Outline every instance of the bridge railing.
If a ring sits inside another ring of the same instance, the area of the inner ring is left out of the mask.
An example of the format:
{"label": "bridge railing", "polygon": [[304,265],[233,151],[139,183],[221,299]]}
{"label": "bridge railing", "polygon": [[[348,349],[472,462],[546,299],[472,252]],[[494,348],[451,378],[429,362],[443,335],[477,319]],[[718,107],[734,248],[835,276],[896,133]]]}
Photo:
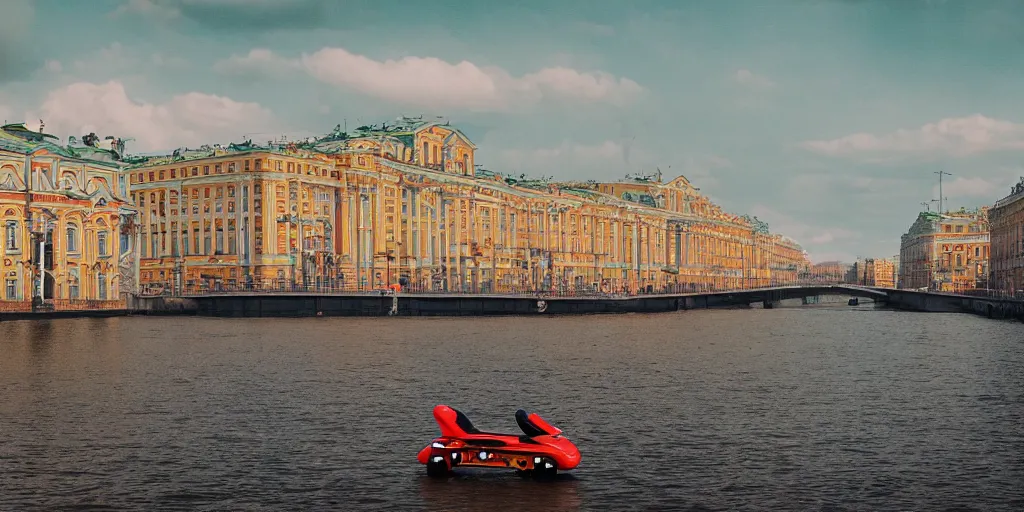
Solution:
{"label": "bridge railing", "polygon": [[314,284],[291,283],[285,280],[277,280],[269,282],[233,285],[201,285],[176,287],[171,285],[145,285],[139,296],[171,296],[180,297],[218,295],[300,294],[345,294],[388,295],[394,293],[424,295],[494,295],[509,296],[617,298],[671,294],[676,295],[742,292],[793,286],[834,286],[842,283],[813,280],[789,281],[768,281],[752,286],[721,287],[710,284],[698,284],[694,283],[628,288],[581,286],[557,286],[541,289],[526,286],[500,285],[493,287],[486,285],[468,286],[452,290],[439,285],[425,286],[414,285],[383,287],[360,286],[346,283]]}
{"label": "bridge railing", "polygon": [[958,292],[954,292],[955,295],[962,295],[974,297],[981,297],[998,299],[1017,300],[1024,300],[1024,291],[1011,292],[1002,290],[988,289],[976,289],[974,290],[970,290]]}

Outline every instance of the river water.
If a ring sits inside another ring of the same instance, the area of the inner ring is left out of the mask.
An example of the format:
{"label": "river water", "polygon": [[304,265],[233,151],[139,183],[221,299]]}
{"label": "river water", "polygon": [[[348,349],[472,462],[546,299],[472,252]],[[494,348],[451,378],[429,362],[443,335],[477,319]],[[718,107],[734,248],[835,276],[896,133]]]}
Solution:
{"label": "river water", "polygon": [[[570,317],[235,319],[144,317],[0,323],[0,510],[674,510],[1024,510],[1024,326],[965,315],[919,314],[840,306]],[[539,413],[577,443],[584,457],[581,466],[551,482],[526,481],[506,472],[463,471],[449,481],[430,481],[414,456],[438,432],[430,412],[438,402],[462,409],[480,429],[518,431],[512,414],[519,406]]]}

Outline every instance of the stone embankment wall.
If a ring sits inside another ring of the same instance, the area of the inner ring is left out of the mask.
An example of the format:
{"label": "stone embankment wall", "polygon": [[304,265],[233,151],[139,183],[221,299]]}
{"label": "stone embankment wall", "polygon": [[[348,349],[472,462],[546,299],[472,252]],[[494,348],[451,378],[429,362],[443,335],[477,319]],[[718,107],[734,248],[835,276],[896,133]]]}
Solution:
{"label": "stone embankment wall", "polygon": [[1024,321],[1024,301],[978,297],[968,297],[955,295],[899,290],[890,290],[889,294],[888,305],[893,308],[912,311],[927,312],[945,312],[970,313],[996,319],[1016,319]]}

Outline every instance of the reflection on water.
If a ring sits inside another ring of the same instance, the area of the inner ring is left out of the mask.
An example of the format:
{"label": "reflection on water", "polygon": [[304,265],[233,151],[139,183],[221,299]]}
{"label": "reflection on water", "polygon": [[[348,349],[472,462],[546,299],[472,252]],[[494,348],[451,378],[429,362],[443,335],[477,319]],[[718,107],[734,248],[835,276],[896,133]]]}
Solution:
{"label": "reflection on water", "polygon": [[445,511],[458,510],[503,510],[513,503],[518,510],[541,510],[555,512],[578,511],[583,504],[579,491],[579,483],[573,474],[560,474],[554,481],[537,481],[516,476],[513,472],[499,470],[491,472],[459,469],[451,479],[440,480],[420,476],[420,493],[427,510]]}
{"label": "reflection on water", "polygon": [[[1024,349],[1020,324],[960,315],[924,315],[857,308],[810,308],[548,318],[308,319],[113,318],[0,323],[0,510],[128,509],[133,510],[650,510],[1024,510]],[[439,432],[430,412],[438,402],[458,407],[482,430],[516,431],[513,413],[519,407],[542,414],[578,445],[584,457],[580,467],[549,483],[517,478],[512,472],[462,469],[449,481],[428,480],[415,454]]]}

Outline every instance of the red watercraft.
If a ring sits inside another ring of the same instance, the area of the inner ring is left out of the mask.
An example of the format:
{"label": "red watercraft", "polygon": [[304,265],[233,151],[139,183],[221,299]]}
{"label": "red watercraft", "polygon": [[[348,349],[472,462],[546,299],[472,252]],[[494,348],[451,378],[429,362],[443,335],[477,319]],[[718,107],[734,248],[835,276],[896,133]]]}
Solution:
{"label": "red watercraft", "polygon": [[455,466],[503,468],[515,469],[522,476],[533,476],[539,478],[549,478],[554,476],[558,470],[570,470],[578,466],[581,456],[576,446],[568,439],[561,435],[562,431],[548,423],[536,414],[529,414],[521,409],[516,411],[515,418],[524,435],[483,432],[477,429],[463,413],[445,405],[436,405],[433,414],[442,434],[420,451],[417,458],[419,462],[426,465],[428,475],[434,477],[447,477]]}

